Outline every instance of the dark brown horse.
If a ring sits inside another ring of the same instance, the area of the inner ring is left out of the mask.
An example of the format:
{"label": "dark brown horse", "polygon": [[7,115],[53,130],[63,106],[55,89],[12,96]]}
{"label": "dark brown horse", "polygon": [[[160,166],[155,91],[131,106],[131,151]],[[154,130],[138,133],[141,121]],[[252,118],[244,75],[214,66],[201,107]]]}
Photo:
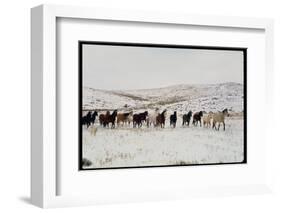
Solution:
{"label": "dark brown horse", "polygon": [[110,114],[109,110],[108,112],[107,110],[106,114],[100,114],[99,117],[100,125],[104,126],[105,128],[106,124],[106,119]]}
{"label": "dark brown horse", "polygon": [[133,127],[135,128],[136,126],[141,127],[143,122],[146,121],[148,115],[148,111],[145,111],[145,112],[137,114],[134,114],[133,117]]}
{"label": "dark brown horse", "polygon": [[166,127],[165,126],[165,122],[166,112],[166,108],[163,112],[156,117],[156,126],[160,126],[162,128]]}
{"label": "dark brown horse", "polygon": [[104,128],[105,126],[109,127],[110,122],[111,124],[111,128],[115,128],[115,123],[117,115],[117,110],[115,110],[112,112],[113,113],[108,115],[105,117]]}
{"label": "dark brown horse", "polygon": [[203,111],[198,112],[194,113],[193,118],[193,125],[196,126],[197,126],[199,122],[200,124],[200,128],[202,126],[201,119],[203,115]]}

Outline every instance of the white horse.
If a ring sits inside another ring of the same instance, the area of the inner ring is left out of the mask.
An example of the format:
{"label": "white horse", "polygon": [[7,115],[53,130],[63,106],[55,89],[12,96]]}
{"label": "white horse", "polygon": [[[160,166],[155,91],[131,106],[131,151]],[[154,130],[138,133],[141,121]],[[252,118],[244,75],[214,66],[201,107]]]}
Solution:
{"label": "white horse", "polygon": [[202,117],[203,122],[203,126],[206,127],[211,127],[211,122],[213,118],[213,112],[209,112],[208,114],[203,115],[203,119]]}
{"label": "white horse", "polygon": [[127,123],[129,127],[131,122],[132,123],[133,123],[133,111],[132,114],[131,112],[127,118]]}
{"label": "white horse", "polygon": [[[223,126],[225,132],[225,116],[229,116],[228,110],[226,109],[225,108],[222,112],[214,113],[212,117],[213,117],[213,128],[216,128],[214,129],[219,131],[220,125],[222,122]],[[216,126],[217,122],[218,124],[218,129]]]}
{"label": "white horse", "polygon": [[152,112],[150,112],[147,118],[147,125],[148,127],[152,125],[152,123],[155,128],[156,124],[156,118],[159,114],[159,110],[158,108],[156,109]]}

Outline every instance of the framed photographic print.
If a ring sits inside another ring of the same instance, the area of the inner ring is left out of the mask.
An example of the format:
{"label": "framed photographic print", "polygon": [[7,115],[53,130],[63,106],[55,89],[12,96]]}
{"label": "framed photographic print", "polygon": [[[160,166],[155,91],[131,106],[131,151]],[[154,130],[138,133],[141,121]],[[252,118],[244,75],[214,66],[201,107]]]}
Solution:
{"label": "framed photographic print", "polygon": [[129,43],[119,43],[84,41],[79,41],[80,107],[80,170],[115,168],[128,168],[170,166],[221,164],[246,163],[246,129],[247,125],[246,102],[247,81],[246,83],[247,48],[213,47],[174,45]]}
{"label": "framed photographic print", "polygon": [[273,99],[271,93],[273,86],[272,20],[265,19],[168,14],[64,6],[42,5],[31,10],[32,93],[31,199],[33,204],[42,207],[53,207],[172,199],[195,197],[252,194],[270,192],[271,166],[270,162],[271,136],[274,129],[269,127],[272,118],[267,115],[264,122],[260,122],[260,115],[273,108]]}

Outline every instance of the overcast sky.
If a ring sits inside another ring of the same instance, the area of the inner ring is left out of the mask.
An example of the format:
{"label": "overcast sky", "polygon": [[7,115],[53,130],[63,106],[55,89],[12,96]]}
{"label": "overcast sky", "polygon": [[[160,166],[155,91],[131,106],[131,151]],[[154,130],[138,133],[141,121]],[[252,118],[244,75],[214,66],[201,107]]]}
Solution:
{"label": "overcast sky", "polygon": [[114,90],[143,89],[164,87],[179,84],[207,84],[231,82],[243,83],[243,51],[211,50],[187,49],[144,47],[120,46],[95,45],[89,44],[83,44],[83,86],[99,89]]}

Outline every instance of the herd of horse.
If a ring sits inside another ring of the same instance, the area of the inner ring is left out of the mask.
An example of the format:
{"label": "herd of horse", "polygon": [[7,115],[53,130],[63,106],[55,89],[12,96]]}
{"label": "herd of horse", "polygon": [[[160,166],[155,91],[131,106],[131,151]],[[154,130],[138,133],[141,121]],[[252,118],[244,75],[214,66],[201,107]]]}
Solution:
{"label": "herd of horse", "polygon": [[[119,113],[115,109],[111,114],[109,110],[104,114],[100,114],[96,111],[90,111],[84,116],[82,116],[81,123],[88,128],[95,123],[97,117],[99,118],[99,122],[101,126],[115,128],[115,123],[119,127],[120,125],[124,126],[125,125],[130,126],[131,122],[133,124],[133,128],[139,128],[145,125],[148,127],[159,127],[164,128],[167,115],[167,111],[166,109],[161,112],[157,109],[151,112],[145,111],[141,113],[133,113],[133,111],[124,113]],[[202,111],[197,112],[193,113],[191,110],[187,113],[182,115],[182,126],[189,126],[191,123],[191,119],[194,126],[198,126],[211,127],[216,130],[219,130],[222,123],[223,127],[223,130],[225,130],[225,117],[230,115],[227,109],[222,110],[224,111],[218,112],[212,112],[206,113]],[[177,123],[178,118],[176,110],[174,113],[170,115],[170,126],[175,128]]]}

